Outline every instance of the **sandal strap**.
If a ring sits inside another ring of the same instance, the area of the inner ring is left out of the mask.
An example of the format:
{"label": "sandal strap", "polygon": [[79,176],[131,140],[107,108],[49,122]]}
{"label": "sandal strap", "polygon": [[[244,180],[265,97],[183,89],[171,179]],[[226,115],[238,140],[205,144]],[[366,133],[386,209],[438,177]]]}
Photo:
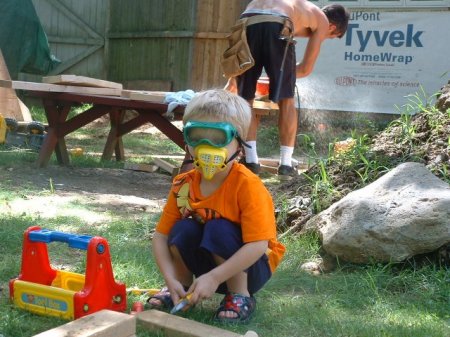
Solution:
{"label": "sandal strap", "polygon": [[241,294],[235,293],[227,293],[223,300],[222,300],[218,309],[216,313],[216,318],[218,318],[218,313],[226,311],[231,311],[237,314],[238,317],[229,319],[227,320],[232,321],[247,321],[255,309],[256,305],[256,299],[252,296],[246,296]]}

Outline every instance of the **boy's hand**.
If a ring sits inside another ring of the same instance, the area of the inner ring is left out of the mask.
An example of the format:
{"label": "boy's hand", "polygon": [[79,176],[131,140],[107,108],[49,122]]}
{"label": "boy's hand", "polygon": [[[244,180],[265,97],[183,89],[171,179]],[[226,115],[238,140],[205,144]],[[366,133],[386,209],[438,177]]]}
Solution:
{"label": "boy's hand", "polygon": [[167,279],[166,284],[166,285],[170,293],[173,303],[178,303],[181,298],[186,297],[187,293],[184,289],[183,285],[178,281],[174,279],[169,281]]}
{"label": "boy's hand", "polygon": [[190,299],[191,303],[195,304],[200,302],[205,299],[211,298],[219,286],[219,282],[209,273],[207,273],[202,275],[194,281],[190,288],[187,292],[192,294]]}

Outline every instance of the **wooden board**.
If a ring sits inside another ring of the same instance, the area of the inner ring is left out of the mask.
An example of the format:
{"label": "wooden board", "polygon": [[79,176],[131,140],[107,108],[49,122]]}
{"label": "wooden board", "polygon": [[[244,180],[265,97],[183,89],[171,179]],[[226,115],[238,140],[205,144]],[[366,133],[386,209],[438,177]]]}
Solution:
{"label": "wooden board", "polygon": [[0,80],[0,87],[7,88],[23,90],[35,91],[48,92],[59,92],[74,93],[91,95],[110,96],[121,96],[121,89],[103,88],[86,87],[76,86],[71,86],[41,83],[34,82],[14,81]]}
{"label": "wooden board", "polygon": [[[262,171],[264,171],[272,173],[276,173],[279,165],[279,159],[265,158],[259,158],[259,162],[261,166]],[[309,169],[310,165],[309,164],[304,162],[300,162],[293,158],[292,160],[297,169],[299,172],[303,172]]]}
{"label": "wooden board", "polygon": [[43,77],[42,80],[43,83],[54,84],[71,85],[76,86],[95,87],[106,88],[119,89],[123,89],[123,85],[120,83],[113,82],[92,78],[83,76],[71,75],[61,74],[63,75],[58,75]]}
{"label": "wooden board", "polygon": [[274,103],[270,101],[264,101],[254,100],[252,108],[259,115],[270,115],[275,114],[279,111],[278,104]]}
{"label": "wooden board", "polygon": [[109,310],[102,310],[86,316],[50,330],[46,331],[34,336],[35,337],[115,337],[128,337],[135,336],[136,330],[136,318],[130,315]]}
{"label": "wooden board", "polygon": [[[242,337],[242,335],[202,323],[187,319],[178,316],[155,310],[147,310],[149,311],[144,311],[137,314],[137,320],[144,326],[152,330],[162,330],[167,337],[213,337]],[[257,337],[256,333],[252,331],[247,333],[246,336],[252,336]]]}
{"label": "wooden board", "polygon": [[276,169],[279,165],[279,159],[265,158],[259,158],[258,160],[260,164],[267,166],[276,167]]}
{"label": "wooden board", "polygon": [[[17,96],[14,90],[11,88],[5,87],[7,88],[0,88],[0,113],[5,117],[12,118],[18,121],[24,121],[31,122],[32,118],[28,108],[21,101]],[[5,62],[2,54],[0,49],[0,79],[9,81],[11,80],[10,75]]]}
{"label": "wooden board", "polygon": [[124,165],[124,169],[129,170],[140,171],[147,172],[151,173],[157,171],[158,167],[159,168],[157,165],[151,165],[143,163],[132,163],[126,162]]}
{"label": "wooden board", "polygon": [[260,168],[262,172],[268,172],[272,174],[277,174],[278,170],[278,168],[277,167],[269,166],[262,164],[260,164]]}
{"label": "wooden board", "polygon": [[179,169],[177,167],[166,161],[160,158],[153,158],[153,161],[155,165],[156,165],[165,171],[171,174],[171,175],[178,174],[174,171],[176,171]]}
{"label": "wooden board", "polygon": [[125,97],[134,100],[149,101],[154,102],[163,103],[167,92],[157,91],[146,91],[126,90],[122,90],[122,97]]}

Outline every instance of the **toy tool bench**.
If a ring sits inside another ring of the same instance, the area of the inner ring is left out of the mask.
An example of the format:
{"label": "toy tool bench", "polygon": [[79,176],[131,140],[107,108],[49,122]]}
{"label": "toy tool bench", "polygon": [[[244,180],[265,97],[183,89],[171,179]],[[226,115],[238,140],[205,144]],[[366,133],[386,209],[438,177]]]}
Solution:
{"label": "toy tool bench", "polygon": [[[125,312],[127,303],[126,298],[126,284],[115,282],[110,257],[108,242],[102,237],[83,235],[78,235],[48,230],[35,226],[27,229],[24,234],[22,253],[22,259],[21,272],[17,278],[10,280],[9,286],[11,299],[16,306],[35,313],[59,317],[67,319],[75,319],[105,309]],[[51,267],[49,261],[47,244],[53,242],[60,242],[67,243],[69,247],[87,251],[86,266],[86,275],[61,270],[57,270]]]}

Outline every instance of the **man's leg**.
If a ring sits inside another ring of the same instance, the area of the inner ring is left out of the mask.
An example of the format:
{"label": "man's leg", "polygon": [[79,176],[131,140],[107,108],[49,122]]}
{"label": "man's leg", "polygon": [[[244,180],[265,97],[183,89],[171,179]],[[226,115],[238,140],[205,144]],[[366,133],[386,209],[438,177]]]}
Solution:
{"label": "man's leg", "polygon": [[[283,173],[283,166],[292,167],[292,155],[296,141],[297,132],[298,124],[298,116],[297,111],[295,107],[294,98],[288,98],[279,100],[279,117],[278,122],[279,132],[279,136],[281,148],[280,153],[280,166],[279,173]],[[290,170],[287,167],[286,170]]]}
{"label": "man's leg", "polygon": [[[259,124],[260,120],[260,116],[256,114],[252,108],[252,116],[246,140],[246,142],[251,148],[245,148],[245,158],[246,164],[251,164],[246,166],[255,173],[259,173],[259,168],[256,142],[257,136],[257,131]],[[253,105],[253,100],[249,100],[250,107]]]}
{"label": "man's leg", "polygon": [[[255,111],[252,108],[252,116],[250,125],[248,131],[246,140],[249,141],[256,141],[257,137],[257,129],[259,125],[260,117],[261,116],[256,115]],[[247,100],[251,108],[253,105],[254,100]]]}
{"label": "man's leg", "polygon": [[[280,32],[275,29],[275,25],[273,33],[268,43],[269,54],[270,58],[265,63],[265,68],[270,80],[270,87],[269,98],[272,100],[276,99],[275,94],[280,85],[278,107],[279,105],[279,117],[278,122],[280,146],[280,165],[277,172],[281,176],[288,176],[294,172],[292,165],[292,156],[296,140],[297,124],[298,118],[294,102],[295,93],[296,71],[296,61],[294,45],[279,37]],[[279,24],[278,29],[281,29]]]}
{"label": "man's leg", "polygon": [[279,118],[278,122],[279,130],[280,144],[286,146],[294,147],[296,142],[297,131],[298,125],[298,115],[295,106],[294,102],[294,98],[288,98],[279,100]]}

